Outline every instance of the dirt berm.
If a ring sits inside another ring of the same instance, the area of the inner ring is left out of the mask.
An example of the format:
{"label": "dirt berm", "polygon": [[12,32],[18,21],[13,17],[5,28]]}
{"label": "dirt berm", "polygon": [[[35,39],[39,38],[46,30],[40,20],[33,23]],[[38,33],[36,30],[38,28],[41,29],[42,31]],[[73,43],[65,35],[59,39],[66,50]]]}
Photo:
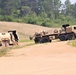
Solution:
{"label": "dirt berm", "polygon": [[18,49],[13,50],[9,52],[8,57],[1,57],[0,60],[0,75],[76,75],[76,48],[71,46],[66,43],[68,42],[51,42],[53,43],[39,44],[32,46],[28,47],[30,46],[24,48]]}

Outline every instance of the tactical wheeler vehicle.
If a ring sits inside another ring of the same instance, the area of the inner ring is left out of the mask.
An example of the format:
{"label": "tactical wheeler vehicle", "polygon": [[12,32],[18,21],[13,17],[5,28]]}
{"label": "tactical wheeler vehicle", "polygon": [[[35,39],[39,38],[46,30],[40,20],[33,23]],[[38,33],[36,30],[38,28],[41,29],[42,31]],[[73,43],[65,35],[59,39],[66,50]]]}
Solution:
{"label": "tactical wheeler vehicle", "polygon": [[61,31],[58,38],[62,41],[70,40],[74,40],[76,37],[76,24],[75,26],[71,26],[68,24],[64,25],[62,25]]}
{"label": "tactical wheeler vehicle", "polygon": [[2,32],[0,34],[0,46],[5,46],[6,47],[10,45],[14,45],[15,41],[14,39],[15,39],[14,35],[11,33],[16,32],[15,29],[14,31]]}
{"label": "tactical wheeler vehicle", "polygon": [[51,41],[56,39],[60,39],[61,41],[72,40],[76,38],[76,26],[71,26],[68,24],[64,24],[66,25],[62,25],[61,29],[57,30],[59,29],[56,29],[52,32],[54,33],[50,33],[47,31],[43,31],[39,33],[37,31],[31,38],[30,36],[30,40],[34,39],[35,43],[40,43],[51,42]]}

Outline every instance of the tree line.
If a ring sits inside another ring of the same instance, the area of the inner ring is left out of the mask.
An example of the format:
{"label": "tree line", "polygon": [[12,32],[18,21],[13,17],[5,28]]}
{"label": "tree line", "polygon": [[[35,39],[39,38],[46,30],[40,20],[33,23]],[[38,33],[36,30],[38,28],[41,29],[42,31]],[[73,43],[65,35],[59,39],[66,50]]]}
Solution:
{"label": "tree line", "polygon": [[60,1],[62,0],[0,0],[0,20],[2,21],[6,21],[21,22],[40,25],[44,26],[55,27],[57,27],[61,25],[61,24],[68,23],[74,25],[72,24],[76,24],[76,3],[73,4],[69,1],[71,0],[66,0],[64,4]]}

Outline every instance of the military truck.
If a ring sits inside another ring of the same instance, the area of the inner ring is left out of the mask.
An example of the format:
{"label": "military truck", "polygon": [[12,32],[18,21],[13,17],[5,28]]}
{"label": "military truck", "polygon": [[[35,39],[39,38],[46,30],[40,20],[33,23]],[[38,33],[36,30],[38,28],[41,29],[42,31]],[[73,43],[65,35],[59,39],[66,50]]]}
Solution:
{"label": "military truck", "polygon": [[10,46],[8,45],[14,43],[12,42],[11,39],[10,33],[6,32],[1,32],[0,35],[0,45],[3,46]]}
{"label": "military truck", "polygon": [[14,29],[14,31],[2,32],[0,34],[0,46],[3,46],[8,47],[10,45],[14,45],[15,41],[14,38],[15,40],[15,38],[12,33],[16,31]]}
{"label": "military truck", "polygon": [[61,29],[57,30],[59,29],[56,29],[52,32],[54,33],[50,33],[47,31],[43,31],[39,33],[37,31],[31,38],[30,36],[30,40],[34,39],[35,43],[39,43],[52,42],[52,40],[59,39],[60,39],[60,41],[72,40],[76,38],[76,26],[71,26],[68,24],[64,24],[66,25],[62,25]]}
{"label": "military truck", "polygon": [[71,26],[68,24],[64,25],[62,25],[61,31],[58,38],[62,41],[70,40],[74,40],[76,37],[76,24],[75,26]]}

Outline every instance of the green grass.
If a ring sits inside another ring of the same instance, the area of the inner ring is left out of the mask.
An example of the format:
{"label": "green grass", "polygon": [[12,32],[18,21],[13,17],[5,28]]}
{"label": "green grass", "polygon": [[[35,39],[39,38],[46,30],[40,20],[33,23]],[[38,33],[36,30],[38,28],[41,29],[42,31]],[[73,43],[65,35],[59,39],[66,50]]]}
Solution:
{"label": "green grass", "polygon": [[21,40],[18,42],[33,42],[33,40]]}
{"label": "green grass", "polygon": [[76,40],[71,40],[73,41],[69,41],[68,44],[72,46],[76,47]]}
{"label": "green grass", "polygon": [[0,57],[4,56],[5,54],[6,56],[7,50],[6,48],[2,48],[1,50],[0,48]]}
{"label": "green grass", "polygon": [[72,42],[72,45],[76,47],[76,40]]}
{"label": "green grass", "polygon": [[28,43],[30,44],[25,44],[21,46],[19,45],[10,47],[9,49],[11,50],[14,49],[18,49],[23,48],[28,46],[32,46],[36,44],[34,43]]}
{"label": "green grass", "polygon": [[21,43],[25,43],[23,45],[19,45],[11,46],[7,48],[8,47],[2,48],[0,50],[0,57],[5,56],[6,55],[8,51],[16,49],[25,48],[23,47],[32,46],[36,44],[31,40],[22,40],[18,42]]}

